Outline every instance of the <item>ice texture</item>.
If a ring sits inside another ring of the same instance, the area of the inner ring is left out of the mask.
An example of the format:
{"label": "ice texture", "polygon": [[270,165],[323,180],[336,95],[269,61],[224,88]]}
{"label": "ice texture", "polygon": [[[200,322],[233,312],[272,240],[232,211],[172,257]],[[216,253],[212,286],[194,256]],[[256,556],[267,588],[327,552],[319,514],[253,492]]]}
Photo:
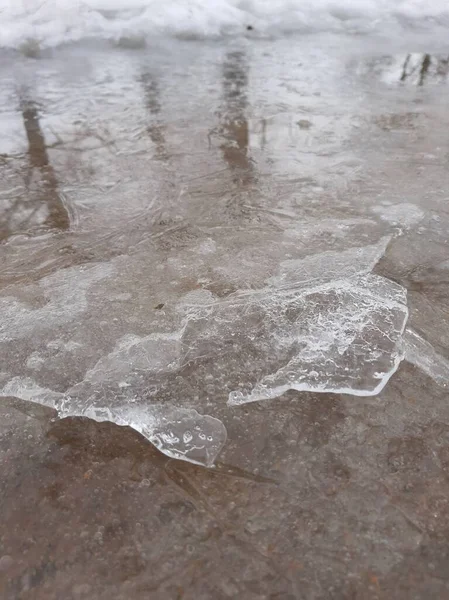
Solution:
{"label": "ice texture", "polygon": [[341,251],[328,251],[315,254],[303,258],[283,261],[280,265],[280,275],[270,279],[269,283],[278,286],[304,285],[319,284],[331,281],[369,273],[384,254],[391,239],[389,236],[384,236],[377,243],[362,247],[351,248]]}
{"label": "ice texture", "polygon": [[177,407],[166,407],[162,405],[151,405],[144,408],[134,409],[129,405],[117,411],[117,417],[141,433],[161,451],[168,456],[201,465],[211,467],[226,441],[227,433],[224,424],[218,419],[208,415],[202,415],[193,409]]}
{"label": "ice texture", "polygon": [[419,223],[424,218],[425,212],[419,207],[410,203],[400,203],[389,206],[376,206],[372,209],[382,220],[394,225],[409,228]]}
{"label": "ice texture", "polygon": [[64,394],[43,388],[30,378],[17,377],[9,381],[0,392],[0,396],[14,396],[21,399],[38,403],[56,409],[60,417],[77,416],[84,416],[99,422],[110,421],[122,426],[129,426],[139,432],[167,456],[205,466],[211,467],[226,441],[227,435],[226,428],[220,420],[208,415],[201,415],[194,409],[144,402],[136,400],[108,405],[85,404],[76,397],[71,397],[70,393]]}
{"label": "ice texture", "polygon": [[416,331],[411,328],[407,328],[404,337],[405,359],[420,369],[434,380],[438,384],[445,387],[449,384],[449,361],[439,354],[430,343],[420,336]]}
{"label": "ice texture", "polygon": [[0,342],[14,340],[28,337],[70,322],[76,319],[87,307],[87,294],[90,287],[113,273],[113,265],[106,263],[101,263],[87,267],[76,266],[61,270],[42,279],[33,291],[34,302],[40,303],[38,307],[30,306],[10,296],[0,297],[0,311],[2,318],[0,325]]}
{"label": "ice texture", "polygon": [[204,357],[213,357],[216,372],[234,368],[241,374],[239,388],[230,390],[228,404],[235,405],[277,397],[289,390],[344,393],[361,396],[376,395],[381,391],[404,357],[402,335],[408,316],[405,288],[380,276],[367,273],[380,258],[388,242],[387,237],[377,244],[338,253],[326,252],[299,260],[281,264],[281,275],[270,279],[270,286],[259,291],[239,292],[225,300],[198,306],[190,312],[182,339],[184,362],[199,362]]}
{"label": "ice texture", "polygon": [[[132,426],[168,456],[211,467],[226,440],[226,429],[221,421],[207,414],[213,404],[222,410],[227,398],[230,406],[281,396],[287,390],[346,393],[358,396],[379,394],[403,358],[402,336],[408,314],[405,288],[372,272],[391,238],[383,237],[377,243],[337,250],[326,250],[298,258],[281,259],[266,273],[272,276],[253,279],[255,286],[220,296],[206,289],[195,288],[174,296],[164,309],[154,308],[145,329],[139,335],[122,326],[120,319],[112,320],[120,333],[118,337],[111,330],[110,336],[102,340],[100,352],[89,349],[90,338],[95,345],[97,333],[109,336],[108,322],[100,317],[102,289],[93,286],[107,276],[102,286],[111,285],[110,273],[116,275],[117,265],[99,264],[82,269],[76,266],[43,278],[39,283],[27,288],[10,288],[19,297],[10,306],[2,336],[6,342],[36,336],[53,338],[45,347],[35,346],[26,363],[27,376],[17,376],[12,369],[2,393],[56,408],[60,416],[80,416]],[[85,366],[80,379],[64,388],[60,383],[55,392],[45,373],[68,351]],[[83,313],[82,325],[76,326],[73,320]]]}

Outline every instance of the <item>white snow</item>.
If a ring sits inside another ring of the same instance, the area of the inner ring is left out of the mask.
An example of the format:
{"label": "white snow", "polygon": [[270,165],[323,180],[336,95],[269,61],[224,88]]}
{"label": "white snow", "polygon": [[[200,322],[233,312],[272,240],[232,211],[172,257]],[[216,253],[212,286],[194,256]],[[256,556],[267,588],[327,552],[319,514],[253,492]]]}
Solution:
{"label": "white snow", "polygon": [[[185,37],[209,38],[246,33],[254,35],[280,35],[292,32],[303,32],[326,31],[398,33],[408,29],[433,29],[437,26],[447,27],[449,23],[449,6],[446,0],[285,0],[46,0],[0,0],[0,47],[18,48],[32,40],[42,46],[52,46],[89,37],[112,39],[148,37],[161,34]],[[254,29],[250,32],[245,31],[248,26]]]}

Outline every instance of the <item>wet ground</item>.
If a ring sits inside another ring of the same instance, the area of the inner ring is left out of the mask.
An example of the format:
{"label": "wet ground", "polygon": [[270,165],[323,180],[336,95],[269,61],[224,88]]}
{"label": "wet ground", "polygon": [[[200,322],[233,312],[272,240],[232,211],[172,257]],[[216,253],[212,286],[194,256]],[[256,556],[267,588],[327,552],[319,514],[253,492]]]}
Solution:
{"label": "wet ground", "polygon": [[[136,40],[123,40],[119,46],[87,44],[43,52],[27,48],[27,56],[5,55],[1,65],[0,154],[1,281],[0,458],[2,465],[0,555],[0,588],[4,599],[200,599],[205,598],[408,599],[449,598],[449,375],[448,136],[447,89],[448,55],[429,45],[424,51],[348,38],[307,36],[300,40],[213,43],[173,40],[140,47]],[[207,468],[165,456],[135,430],[109,422],[129,423],[151,439],[157,419],[181,409],[213,417],[206,423],[212,444],[202,454],[189,451],[182,457],[215,466]],[[291,341],[287,322],[304,325],[302,342]],[[272,398],[239,405],[228,398],[255,399],[255,392]],[[326,345],[311,350],[317,331]],[[284,384],[296,389],[277,394]]]}

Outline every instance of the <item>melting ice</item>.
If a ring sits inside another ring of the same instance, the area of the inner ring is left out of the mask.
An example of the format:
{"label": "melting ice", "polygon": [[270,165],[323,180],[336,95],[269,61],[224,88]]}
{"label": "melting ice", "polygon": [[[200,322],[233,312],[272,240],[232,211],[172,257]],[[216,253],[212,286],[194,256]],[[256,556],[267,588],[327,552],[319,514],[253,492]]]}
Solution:
{"label": "melting ice", "polygon": [[[126,334],[86,372],[82,380],[61,393],[42,388],[32,378],[14,377],[3,388],[3,393],[55,407],[61,416],[83,416],[133,427],[168,456],[211,466],[226,441],[226,428],[220,420],[197,411],[208,397],[208,406],[228,399],[228,404],[235,405],[278,397],[288,390],[343,393],[359,396],[378,394],[404,359],[402,336],[408,315],[405,288],[371,272],[391,240],[386,237],[374,244],[338,251],[327,251],[304,257],[280,262],[277,273],[266,278],[266,287],[239,291],[220,300],[207,289],[189,292],[179,298],[172,321],[178,328],[144,335]],[[70,322],[74,315],[63,302],[64,284],[77,273],[69,269],[62,275],[49,276],[40,283],[52,298],[45,306],[29,310],[22,305],[14,320],[14,305],[6,320],[3,334],[6,340],[19,339],[44,330],[53,312],[58,328]],[[89,280],[99,281],[115,270],[94,266],[77,274],[69,290],[76,313],[85,309],[85,290]]]}
{"label": "melting ice", "polygon": [[99,422],[110,421],[123,426],[130,426],[145,437],[167,456],[210,467],[226,442],[227,434],[223,422],[211,416],[198,414],[197,410],[159,404],[129,403],[107,406],[85,403],[78,397],[72,398],[70,393],[62,394],[38,386],[32,379],[16,377],[6,384],[0,394],[6,396],[13,396],[57,409],[60,417],[75,416],[85,416]]}
{"label": "melting ice", "polygon": [[229,393],[229,404],[234,405],[277,397],[288,390],[345,393],[362,396],[379,394],[403,358],[402,335],[407,320],[406,289],[384,278],[369,273],[385,251],[390,238],[383,238],[376,244],[335,253],[331,251],[281,263],[279,276],[271,277],[265,289],[254,292],[238,293],[224,301],[197,308],[190,316],[183,337],[186,360],[193,361],[205,356],[215,356],[214,369],[223,370],[229,365],[239,365],[241,385]]}

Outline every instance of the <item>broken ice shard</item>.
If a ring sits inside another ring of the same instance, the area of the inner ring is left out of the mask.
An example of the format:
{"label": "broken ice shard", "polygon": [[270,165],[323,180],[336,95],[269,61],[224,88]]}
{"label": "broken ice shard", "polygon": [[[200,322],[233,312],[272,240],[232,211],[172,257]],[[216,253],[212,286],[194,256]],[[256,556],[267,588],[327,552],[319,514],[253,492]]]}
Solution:
{"label": "broken ice shard", "polygon": [[211,416],[199,414],[196,410],[159,404],[142,404],[128,403],[111,410],[110,408],[92,407],[82,414],[98,421],[106,420],[114,422],[120,425],[128,425],[139,432],[167,456],[206,466],[211,467],[226,441],[227,435],[225,427],[221,421]]}
{"label": "broken ice shard", "polygon": [[182,336],[186,360],[193,361],[204,356],[215,357],[213,368],[218,372],[236,367],[242,375],[238,386],[229,392],[229,404],[233,405],[277,397],[289,390],[346,393],[361,396],[376,395],[381,391],[403,358],[402,335],[407,320],[406,289],[377,275],[363,275],[317,285],[269,288],[253,293],[238,293],[226,300],[209,305],[193,312]]}
{"label": "broken ice shard", "polygon": [[134,401],[117,403],[112,401],[109,406],[86,404],[78,398],[42,388],[29,378],[15,377],[0,390],[0,396],[13,396],[57,409],[60,417],[77,416],[84,416],[100,422],[110,421],[123,426],[129,426],[138,431],[159,449],[165,455],[197,464],[211,467],[226,441],[227,435],[225,427],[221,421],[208,415],[202,415],[193,409]]}

